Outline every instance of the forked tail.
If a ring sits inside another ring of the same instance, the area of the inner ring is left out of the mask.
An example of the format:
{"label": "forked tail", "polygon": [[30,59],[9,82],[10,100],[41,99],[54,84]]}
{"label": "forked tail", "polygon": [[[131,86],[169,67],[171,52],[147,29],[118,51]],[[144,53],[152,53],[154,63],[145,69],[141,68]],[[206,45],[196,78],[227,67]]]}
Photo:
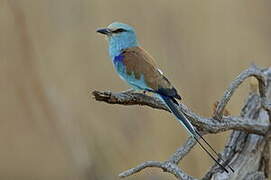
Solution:
{"label": "forked tail", "polygon": [[[220,159],[224,164],[225,162],[218,154],[214,149],[201,135],[193,126],[183,113],[178,110],[178,104],[176,100],[171,97],[166,96],[161,94],[159,94],[167,106],[177,119],[185,128],[189,133],[198,143],[203,150],[219,165],[222,169],[228,173],[229,173],[225,166],[218,162]],[[199,140],[199,138],[202,139],[205,144],[214,152],[218,159],[218,160],[206,149]],[[234,172],[234,171],[229,165],[225,165],[229,167],[232,172]]]}

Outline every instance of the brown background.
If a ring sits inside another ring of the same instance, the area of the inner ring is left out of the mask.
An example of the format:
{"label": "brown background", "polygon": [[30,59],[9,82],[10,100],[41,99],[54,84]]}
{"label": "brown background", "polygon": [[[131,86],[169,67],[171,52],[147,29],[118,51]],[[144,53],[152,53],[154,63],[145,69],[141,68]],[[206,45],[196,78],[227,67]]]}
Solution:
{"label": "brown background", "polygon": [[[0,116],[0,179],[23,180],[77,180],[94,179],[104,180],[118,179],[117,174],[146,160],[166,160],[185,140],[187,135],[182,127],[168,113],[144,107],[126,107],[95,102],[89,93],[93,90],[105,90],[120,91],[128,88],[115,73],[107,54],[107,44],[103,37],[94,32],[99,27],[103,27],[116,20],[135,26],[141,45],[154,56],[162,70],[175,85],[184,98],[183,102],[200,115],[211,116],[211,105],[220,98],[228,84],[238,73],[246,68],[253,62],[263,67],[270,66],[271,44],[271,2],[267,0],[258,1],[250,0],[235,1],[231,0],[212,1],[186,0],[148,0],[127,1],[73,0],[0,0]],[[213,163],[197,146],[180,164],[183,169],[198,178]],[[247,93],[248,83],[238,91],[228,108],[232,114],[237,115]],[[156,169],[150,169],[128,179],[173,179],[173,177]],[[208,140],[219,150],[223,149],[226,133],[208,136]]]}

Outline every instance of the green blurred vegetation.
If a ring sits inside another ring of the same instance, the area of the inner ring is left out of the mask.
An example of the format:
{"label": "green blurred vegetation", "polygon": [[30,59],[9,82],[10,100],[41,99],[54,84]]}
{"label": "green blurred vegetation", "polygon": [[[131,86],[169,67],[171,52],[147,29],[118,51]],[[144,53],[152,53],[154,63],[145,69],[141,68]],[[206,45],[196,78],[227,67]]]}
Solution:
{"label": "green blurred vegetation", "polygon": [[[0,128],[0,179],[25,180],[66,180],[85,179],[104,180],[118,179],[118,173],[146,160],[166,160],[185,140],[187,135],[182,127],[168,113],[144,107],[126,107],[96,102],[90,96],[91,90],[105,90],[120,91],[128,88],[115,73],[107,54],[107,44],[103,37],[95,33],[96,28],[106,26],[116,20],[133,25],[136,29],[141,45],[152,54],[163,71],[183,96],[184,103],[201,115],[210,116],[212,104],[220,98],[228,84],[238,73],[246,68],[253,62],[263,67],[270,66],[271,44],[271,1],[266,0],[260,1],[247,0],[237,1],[230,0],[212,1],[186,0],[124,1],[118,0],[110,1],[88,0],[48,0],[44,1],[30,0],[0,0],[0,100],[1,123]],[[179,164],[183,169],[195,176],[201,176],[213,162],[200,150],[196,148]],[[234,100],[230,103],[229,110],[234,115],[238,114],[249,88],[245,84],[234,96]],[[156,169],[150,169],[127,179],[175,179],[171,176]],[[223,149],[226,133],[208,136],[209,141],[219,150]]]}

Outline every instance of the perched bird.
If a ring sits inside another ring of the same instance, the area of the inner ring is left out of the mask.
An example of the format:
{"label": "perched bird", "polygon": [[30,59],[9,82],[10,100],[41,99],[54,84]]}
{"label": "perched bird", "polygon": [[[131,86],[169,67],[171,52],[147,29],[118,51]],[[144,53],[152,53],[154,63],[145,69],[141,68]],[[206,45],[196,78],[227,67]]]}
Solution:
{"label": "perched bird", "polygon": [[[181,100],[181,97],[173,86],[168,79],[164,76],[162,72],[157,66],[154,60],[155,59],[140,46],[136,36],[135,30],[130,26],[126,24],[118,22],[114,22],[106,28],[98,29],[97,32],[106,35],[108,40],[109,49],[109,53],[114,67],[120,78],[129,84],[132,88],[150,92],[157,94],[164,102],[180,123],[182,124],[192,137],[194,137],[200,145],[211,157],[217,164],[227,172],[229,171],[214,158],[210,152],[200,143],[199,138],[203,139],[204,142],[211,148],[214,153],[218,156],[218,155],[214,150],[193,126],[181,111],[177,110],[179,105],[176,99]],[[221,162],[223,160],[220,158]]]}

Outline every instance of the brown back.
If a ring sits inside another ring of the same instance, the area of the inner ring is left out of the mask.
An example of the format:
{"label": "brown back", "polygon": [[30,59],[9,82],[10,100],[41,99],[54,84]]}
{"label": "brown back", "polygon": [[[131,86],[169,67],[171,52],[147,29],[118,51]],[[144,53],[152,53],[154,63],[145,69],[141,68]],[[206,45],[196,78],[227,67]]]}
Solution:
{"label": "brown back", "polygon": [[144,78],[144,79],[147,85],[154,90],[157,90],[161,88],[167,88],[165,89],[172,88],[172,87],[169,81],[160,73],[154,60],[145,50],[140,47],[134,47],[132,48],[128,48],[124,50],[122,54],[124,57],[124,63],[126,66],[126,71],[128,75],[130,75],[134,74],[136,79],[140,79],[143,74]]}

